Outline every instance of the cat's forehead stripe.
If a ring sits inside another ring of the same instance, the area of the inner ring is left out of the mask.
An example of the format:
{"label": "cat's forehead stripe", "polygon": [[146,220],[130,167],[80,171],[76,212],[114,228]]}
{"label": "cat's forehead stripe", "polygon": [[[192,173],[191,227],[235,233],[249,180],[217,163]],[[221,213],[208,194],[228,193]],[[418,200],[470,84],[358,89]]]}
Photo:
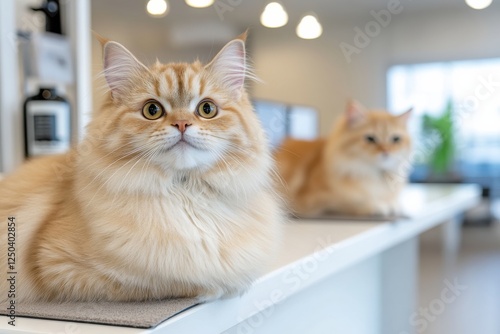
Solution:
{"label": "cat's forehead stripe", "polygon": [[202,96],[200,87],[203,81],[204,81],[203,77],[200,72],[197,68],[190,68],[189,75],[189,90],[191,93],[192,97],[198,97],[198,98]]}
{"label": "cat's forehead stripe", "polygon": [[166,66],[160,77],[161,82],[160,89],[160,94],[159,96],[167,100],[170,105],[171,106],[175,105],[175,100],[179,98],[179,93],[173,94],[171,93],[175,92],[179,92],[178,91],[179,84],[178,86],[176,71],[171,67]]}
{"label": "cat's forehead stripe", "polygon": [[161,84],[161,76],[160,78],[156,77],[154,79],[154,84],[155,94],[158,96],[162,95],[161,94],[160,90]]}
{"label": "cat's forehead stripe", "polygon": [[[165,88],[165,89],[170,90],[173,88],[173,80],[170,73],[167,73],[167,71],[165,71],[163,77],[166,80],[167,84]],[[168,72],[170,72],[169,70]]]}
{"label": "cat's forehead stripe", "polygon": [[203,96],[205,89],[205,87],[206,81],[204,77],[201,77],[199,81],[199,96]]}
{"label": "cat's forehead stripe", "polygon": [[190,68],[189,71],[186,71],[185,75],[187,78],[188,86],[188,90],[191,91],[192,91],[194,78],[194,73]]}
{"label": "cat's forehead stripe", "polygon": [[172,68],[168,67],[167,67],[165,71],[162,73],[162,77],[165,81],[166,79],[164,90],[165,90],[165,94],[176,91],[177,87],[176,86],[175,74]]}
{"label": "cat's forehead stripe", "polygon": [[185,67],[183,66],[176,66],[177,68],[174,67],[174,70],[176,74],[177,82],[177,88],[178,96],[181,97],[185,95],[184,76],[185,71]]}
{"label": "cat's forehead stripe", "polygon": [[170,84],[168,82],[168,76],[166,75],[160,75],[159,78],[159,92],[158,96],[161,96],[166,97],[169,89],[170,88]]}

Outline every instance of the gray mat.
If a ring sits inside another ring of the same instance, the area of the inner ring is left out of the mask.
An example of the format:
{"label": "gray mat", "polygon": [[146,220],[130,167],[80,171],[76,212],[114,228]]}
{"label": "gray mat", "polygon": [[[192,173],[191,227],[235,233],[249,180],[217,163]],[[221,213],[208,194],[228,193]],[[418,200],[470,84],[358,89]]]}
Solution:
{"label": "gray mat", "polygon": [[330,214],[324,214],[319,216],[309,217],[302,217],[298,216],[292,217],[296,219],[315,220],[321,220],[344,221],[351,221],[368,222],[366,221],[373,222],[392,222],[400,220],[406,220],[411,218],[405,215],[401,215],[379,216],[375,215],[367,216],[351,216],[332,213]]}
{"label": "gray mat", "polygon": [[[16,305],[16,316],[68,321],[84,322],[89,323],[142,328],[149,328],[154,327],[166,320],[196,305],[197,303],[196,299],[183,298],[160,301],[136,302],[109,302],[89,303],[85,302],[65,303],[34,303],[26,304],[20,303]],[[3,306],[0,310],[0,314],[7,315],[6,308]]]}

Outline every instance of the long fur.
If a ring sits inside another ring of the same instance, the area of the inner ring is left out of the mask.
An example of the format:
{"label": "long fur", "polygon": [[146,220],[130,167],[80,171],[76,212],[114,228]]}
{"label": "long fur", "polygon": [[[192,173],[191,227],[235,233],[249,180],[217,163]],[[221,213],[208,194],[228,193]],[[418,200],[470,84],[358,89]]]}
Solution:
{"label": "long fur", "polygon": [[[329,138],[310,141],[287,139],[277,151],[276,156],[281,177],[285,180],[283,191],[288,199],[291,210],[296,214],[302,216],[314,216],[329,212],[351,215],[391,215],[399,213],[398,197],[407,179],[411,145],[411,140],[407,130],[406,124],[410,111],[398,116],[393,116],[385,111],[369,111],[356,102],[351,102],[345,113],[335,125]],[[376,143],[369,142],[365,136],[374,136]],[[400,139],[396,142],[391,141],[395,135]]]}
{"label": "long fur", "polygon": [[[17,302],[40,300],[130,301],[176,297],[195,297],[205,300],[242,293],[263,270],[279,241],[279,230],[284,218],[271,175],[273,163],[263,131],[242,84],[247,73],[243,40],[237,39],[227,45],[238,45],[240,53],[227,55],[223,49],[210,64],[219,64],[218,70],[198,62],[191,64],[179,63],[144,66],[122,46],[114,42],[104,44],[104,72],[111,90],[100,111],[94,113],[86,138],[70,152],[64,155],[36,159],[24,165],[0,183],[0,217],[2,224],[0,239],[6,240],[5,222],[10,215],[17,218]],[[160,101],[167,114],[155,122],[142,117],[142,106],[149,99]],[[203,119],[195,113],[198,102],[206,98],[212,99],[219,107],[219,114],[211,119]],[[0,272],[0,302],[6,303],[6,269]],[[178,120],[191,123],[184,135],[189,144],[179,141],[181,133],[174,125]],[[2,241],[0,249],[0,263],[6,264],[7,245]],[[230,79],[225,78],[224,62]]]}

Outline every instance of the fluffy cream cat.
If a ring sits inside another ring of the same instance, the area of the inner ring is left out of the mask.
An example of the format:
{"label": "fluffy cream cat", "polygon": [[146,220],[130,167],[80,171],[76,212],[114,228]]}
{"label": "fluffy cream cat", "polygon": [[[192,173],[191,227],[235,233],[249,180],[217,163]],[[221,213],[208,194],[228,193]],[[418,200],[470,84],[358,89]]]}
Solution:
{"label": "fluffy cream cat", "polygon": [[[0,239],[7,240],[7,217],[16,217],[16,301],[47,300],[125,301],[180,297],[196,297],[205,300],[242,293],[261,274],[276,245],[283,216],[279,199],[274,191],[271,174],[273,163],[263,131],[243,86],[248,73],[244,43],[245,35],[228,43],[208,65],[180,63],[144,65],[120,44],[110,41],[103,46],[104,73],[110,92],[102,108],[93,114],[86,139],[68,154],[32,160],[0,183]],[[6,267],[0,273],[0,301],[5,302],[7,292]],[[7,246],[2,240],[0,251],[0,264],[7,265]]]}
{"label": "fluffy cream cat", "polygon": [[329,138],[312,141],[303,141],[287,139],[277,151],[276,156],[281,177],[285,180],[285,192],[294,213],[300,216],[314,216],[329,212],[352,215],[390,215],[398,213],[398,196],[406,181],[410,154],[411,142],[406,125],[410,110],[399,116],[393,116],[385,111],[369,111],[357,102],[350,102],[344,114],[335,125]]}

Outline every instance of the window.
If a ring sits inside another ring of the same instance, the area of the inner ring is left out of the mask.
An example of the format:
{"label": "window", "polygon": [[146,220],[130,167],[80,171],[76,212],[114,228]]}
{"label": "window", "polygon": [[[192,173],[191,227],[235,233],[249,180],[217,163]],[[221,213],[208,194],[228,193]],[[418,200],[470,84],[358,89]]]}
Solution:
{"label": "window", "polygon": [[454,116],[458,154],[457,159],[464,161],[473,161],[477,163],[491,163],[500,164],[500,59],[485,59],[483,60],[474,60],[404,65],[397,65],[390,68],[387,74],[388,90],[388,106],[390,110],[398,110],[402,111],[413,105],[417,121],[411,124],[410,128],[417,138],[417,145],[421,130],[421,118],[425,113],[436,116],[443,112],[450,98],[454,107]]}

